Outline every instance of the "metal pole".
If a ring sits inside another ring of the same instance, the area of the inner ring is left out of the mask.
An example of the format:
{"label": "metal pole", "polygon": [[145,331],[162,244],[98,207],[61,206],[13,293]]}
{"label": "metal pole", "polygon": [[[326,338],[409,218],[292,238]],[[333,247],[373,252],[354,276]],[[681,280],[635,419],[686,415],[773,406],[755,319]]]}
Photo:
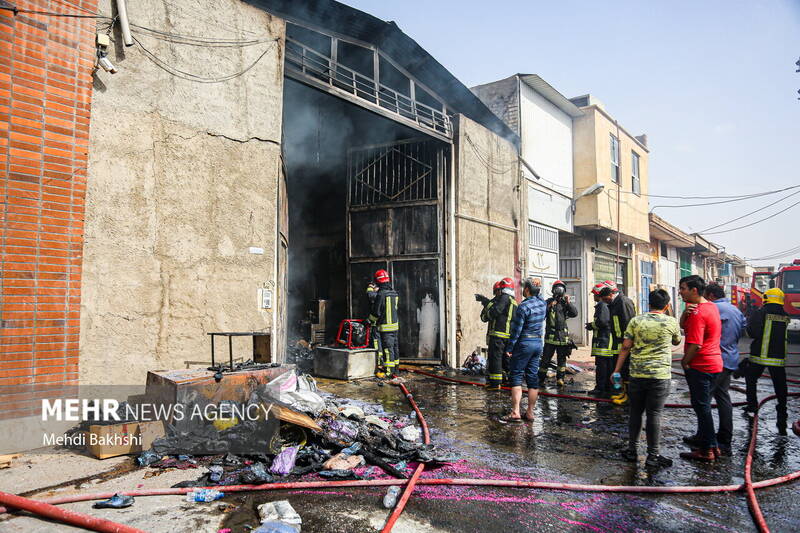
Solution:
{"label": "metal pole", "polygon": [[125,0],[116,0],[117,13],[123,38],[124,45],[127,47],[132,46],[134,43],[131,33]]}
{"label": "metal pole", "polygon": [[232,346],[232,336],[228,335],[229,343],[229,358],[230,370],[233,371],[233,367]]}
{"label": "metal pole", "polygon": [[615,120],[618,147],[617,145],[618,158],[617,165],[618,172],[617,181],[617,242],[615,264],[615,278],[617,274],[616,270],[619,266],[621,247],[621,236],[620,227],[621,221],[620,217],[621,213],[621,182],[622,178],[621,165],[622,158],[621,151],[621,141],[619,124],[617,120]]}
{"label": "metal pole", "polygon": [[215,365],[215,345],[214,347],[215,341],[215,337],[212,333],[210,336],[211,340],[211,351],[212,365],[210,366],[214,367]]}

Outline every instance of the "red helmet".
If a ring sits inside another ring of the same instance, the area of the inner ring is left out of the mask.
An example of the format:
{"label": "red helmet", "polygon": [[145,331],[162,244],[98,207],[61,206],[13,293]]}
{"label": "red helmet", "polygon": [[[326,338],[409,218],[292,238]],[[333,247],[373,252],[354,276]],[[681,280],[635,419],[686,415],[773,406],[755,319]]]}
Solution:
{"label": "red helmet", "polygon": [[612,293],[617,293],[620,291],[619,290],[616,283],[615,282],[610,280],[607,280],[603,282],[605,286],[610,288],[612,291]]}
{"label": "red helmet", "polygon": [[559,280],[555,280],[552,285],[552,288],[554,288],[558,285],[560,285],[566,288],[566,285],[563,281]]}
{"label": "red helmet", "polygon": [[513,279],[509,277],[504,278],[498,282],[501,289],[507,288],[512,289],[514,288],[514,283]]}
{"label": "red helmet", "polygon": [[593,287],[591,291],[592,294],[599,295],[600,291],[607,286],[604,282],[597,282]]}
{"label": "red helmet", "polygon": [[494,283],[493,287],[493,291],[496,291],[500,289],[501,287],[501,281],[498,281]]}
{"label": "red helmet", "polygon": [[387,271],[383,269],[379,269],[381,270],[376,271],[374,275],[375,281],[378,283],[386,283],[390,282],[390,277]]}

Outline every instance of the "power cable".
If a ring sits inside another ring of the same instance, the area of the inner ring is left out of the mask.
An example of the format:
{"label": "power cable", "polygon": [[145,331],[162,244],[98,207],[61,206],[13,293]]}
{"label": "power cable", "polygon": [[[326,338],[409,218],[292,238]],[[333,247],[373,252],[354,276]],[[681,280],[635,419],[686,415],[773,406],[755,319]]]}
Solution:
{"label": "power cable", "polygon": [[777,190],[764,192],[738,198],[713,202],[709,202],[689,204],[679,204],[659,205],[651,208],[651,212],[658,208],[676,208],[695,207],[717,205],[731,203],[770,195],[800,187],[800,185]]}
{"label": "power cable", "polygon": [[800,252],[800,243],[794,247],[789,249],[778,252],[774,252],[765,256],[759,257],[745,257],[744,259],[748,261],[755,261],[770,260],[778,258],[792,255],[796,253]]}
{"label": "power cable", "polygon": [[140,40],[133,36],[133,40],[139,45],[146,57],[163,70],[179,78],[199,83],[219,83],[231,80],[241,76],[253,68],[272,49],[272,45],[280,39],[278,38],[273,39],[271,43],[252,63],[242,70],[238,72],[216,78],[203,77],[195,74],[183,71],[172,66],[159,58],[143,45]]}
{"label": "power cable", "polygon": [[735,199],[739,198],[743,199],[755,197],[782,192],[800,187],[800,185],[796,185],[785,188],[761,193],[743,194],[743,195],[699,196],[690,196],[668,195],[661,195],[642,193],[638,194],[632,191],[620,191],[624,194],[636,194],[634,195],[653,198],[672,199],[683,199],[694,200],[709,199],[713,200],[720,199]]}
{"label": "power cable", "polygon": [[711,230],[724,226],[737,221],[764,210],[777,204],[787,199],[800,193],[800,191],[796,191],[776,201],[740,216],[722,223],[715,226],[710,227],[697,232],[700,233],[704,233]]}
{"label": "power cable", "polygon": [[21,9],[15,6],[0,6],[0,10],[3,10],[12,12],[16,15],[20,13],[29,14],[40,15],[61,18],[97,19],[111,20],[111,17],[97,14],[60,13],[48,11],[37,10]]}
{"label": "power cable", "polygon": [[157,39],[177,44],[183,44],[193,46],[218,47],[241,47],[252,46],[268,42],[275,41],[274,37],[266,37],[255,39],[246,40],[230,39],[218,39],[178,34],[166,32],[134,24],[130,26],[135,29],[135,33],[141,33]]}
{"label": "power cable", "polygon": [[761,219],[745,225],[730,229],[707,233],[704,235],[711,235],[720,234],[747,228],[773,218],[778,215],[781,214],[798,205],[800,205],[800,201],[799,201],[779,211]]}

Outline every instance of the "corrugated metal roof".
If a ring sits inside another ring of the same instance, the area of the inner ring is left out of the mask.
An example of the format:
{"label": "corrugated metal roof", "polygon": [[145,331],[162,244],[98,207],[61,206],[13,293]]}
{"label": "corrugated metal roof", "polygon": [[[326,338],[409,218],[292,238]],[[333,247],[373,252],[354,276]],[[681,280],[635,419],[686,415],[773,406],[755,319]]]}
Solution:
{"label": "corrugated metal roof", "polygon": [[576,105],[554,88],[542,78],[538,75],[534,74],[518,74],[519,78],[527,85],[536,91],[553,104],[573,118],[577,118],[585,114]]}
{"label": "corrugated metal roof", "polygon": [[314,25],[375,46],[408,72],[436,93],[445,103],[449,111],[463,114],[518,146],[519,138],[515,132],[499,118],[459,80],[410,37],[401,31],[393,21],[385,21],[361,11],[332,0],[244,0],[245,2],[285,18]]}

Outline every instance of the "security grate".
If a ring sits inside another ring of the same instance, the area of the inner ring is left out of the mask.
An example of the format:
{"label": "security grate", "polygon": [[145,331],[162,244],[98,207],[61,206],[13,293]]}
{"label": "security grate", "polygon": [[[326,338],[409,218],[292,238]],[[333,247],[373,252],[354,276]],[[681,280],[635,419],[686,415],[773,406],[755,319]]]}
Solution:
{"label": "security grate", "polygon": [[425,161],[434,161],[439,149],[429,141],[403,143],[358,150],[350,154],[350,205],[354,207],[405,202],[412,202],[437,199],[437,176],[434,167]]}

